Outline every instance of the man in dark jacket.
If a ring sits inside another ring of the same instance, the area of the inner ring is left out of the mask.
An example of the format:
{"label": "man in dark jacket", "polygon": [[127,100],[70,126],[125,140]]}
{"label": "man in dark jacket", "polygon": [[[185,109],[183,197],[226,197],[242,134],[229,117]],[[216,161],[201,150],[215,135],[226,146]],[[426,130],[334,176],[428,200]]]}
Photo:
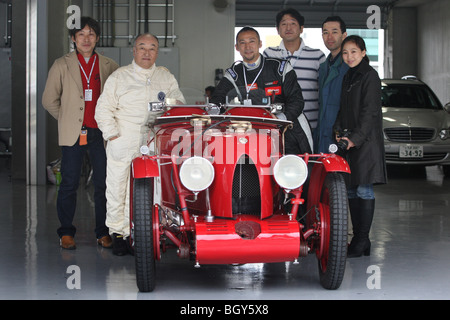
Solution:
{"label": "man in dark jacket", "polygon": [[330,16],[322,23],[322,36],[325,46],[331,51],[326,60],[321,64],[319,70],[319,111],[318,124],[313,133],[314,145],[314,152],[317,153],[329,153],[329,146],[335,142],[333,128],[334,123],[340,107],[340,102],[342,83],[343,78],[349,67],[342,59],[341,48],[342,42],[347,35],[345,22],[339,16]]}
{"label": "man in dark jacket", "polygon": [[236,40],[236,50],[240,52],[244,61],[234,63],[227,71],[224,77],[218,85],[214,92],[211,102],[219,105],[225,103],[227,96],[231,93],[238,97],[243,105],[256,105],[267,104],[275,96],[273,103],[283,103],[285,107],[284,113],[277,115],[280,119],[292,121],[293,125],[292,129],[288,129],[285,134],[285,154],[299,154],[312,152],[306,136],[299,123],[298,118],[304,108],[304,103],[301,89],[298,84],[295,72],[287,61],[273,58],[265,58],[258,52],[262,45],[258,32],[254,29],[250,27],[245,27],[239,31]]}

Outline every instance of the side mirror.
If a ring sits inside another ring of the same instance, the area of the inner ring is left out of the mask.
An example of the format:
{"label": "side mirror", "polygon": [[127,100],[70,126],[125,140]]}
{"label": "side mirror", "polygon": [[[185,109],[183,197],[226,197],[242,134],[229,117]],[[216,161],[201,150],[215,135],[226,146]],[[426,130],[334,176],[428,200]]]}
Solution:
{"label": "side mirror", "polygon": [[446,112],[449,113],[450,113],[450,102],[448,102],[448,103],[443,106],[445,107],[443,107]]}

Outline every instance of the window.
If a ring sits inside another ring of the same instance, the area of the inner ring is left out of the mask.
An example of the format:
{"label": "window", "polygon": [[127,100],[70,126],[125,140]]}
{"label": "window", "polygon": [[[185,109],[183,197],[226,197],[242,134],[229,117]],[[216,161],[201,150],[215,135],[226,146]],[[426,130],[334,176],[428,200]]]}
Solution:
{"label": "window", "polygon": [[387,107],[404,108],[411,108],[434,109],[441,109],[440,103],[438,101],[431,91],[425,86],[421,85],[415,85],[397,84],[399,85],[390,84],[392,85],[382,86],[382,105]]}

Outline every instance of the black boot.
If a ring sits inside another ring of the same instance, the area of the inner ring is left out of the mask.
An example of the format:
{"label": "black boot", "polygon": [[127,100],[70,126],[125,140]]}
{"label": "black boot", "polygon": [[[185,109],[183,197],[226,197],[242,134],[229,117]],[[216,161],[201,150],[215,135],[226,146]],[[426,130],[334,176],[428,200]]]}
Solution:
{"label": "black boot", "polygon": [[349,208],[350,210],[350,214],[353,230],[353,235],[355,235],[358,231],[359,226],[359,222],[360,218],[359,217],[360,205],[359,200],[360,202],[360,198],[355,198],[353,199],[348,199]]}
{"label": "black boot", "polygon": [[[353,225],[354,235],[350,244],[348,248],[347,256],[348,258],[359,257],[363,255],[369,256],[370,254],[371,243],[369,239],[369,234],[372,223],[374,211],[375,199],[357,199],[359,204],[357,212],[351,212],[352,219],[352,223],[356,222],[356,227]],[[349,201],[350,208],[352,209]],[[356,210],[356,204],[355,207]]]}
{"label": "black boot", "polygon": [[124,239],[122,235],[115,233],[114,232],[112,239],[112,250],[114,255],[122,256],[127,254],[128,252],[127,244],[125,239]]}

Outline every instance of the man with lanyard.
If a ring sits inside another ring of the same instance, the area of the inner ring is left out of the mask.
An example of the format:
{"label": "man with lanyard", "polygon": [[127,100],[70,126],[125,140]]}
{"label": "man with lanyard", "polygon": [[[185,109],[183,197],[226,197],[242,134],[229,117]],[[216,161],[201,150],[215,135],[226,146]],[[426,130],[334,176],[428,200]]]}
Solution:
{"label": "man with lanyard", "polygon": [[342,83],[344,76],[349,68],[347,64],[342,61],[341,44],[347,35],[345,22],[338,16],[330,16],[322,23],[322,35],[325,46],[331,51],[325,62],[320,65],[319,74],[319,115],[318,124],[313,134],[314,142],[314,152],[321,152],[328,153],[330,144],[335,143],[333,128],[338,113],[340,108],[340,103]]}
{"label": "man with lanyard", "polygon": [[236,50],[239,51],[243,59],[242,63],[238,61],[229,68],[214,92],[211,102],[219,105],[225,103],[227,95],[234,90],[240,98],[243,105],[251,105],[266,104],[275,94],[275,103],[283,103],[285,107],[284,113],[278,115],[279,118],[293,122],[293,128],[286,131],[285,136],[285,154],[292,154],[311,153],[311,149],[307,138],[298,121],[298,118],[303,109],[303,100],[301,88],[298,84],[295,72],[287,61],[278,59],[264,57],[258,52],[262,45],[259,34],[254,28],[248,27],[244,27],[238,33],[236,37]]}
{"label": "man with lanyard", "polygon": [[148,142],[151,137],[150,127],[163,112],[149,112],[148,107],[149,102],[165,102],[180,104],[186,103],[184,97],[180,90],[176,79],[167,68],[155,64],[158,56],[159,44],[158,38],[148,32],[136,37],[133,49],[133,61],[127,66],[121,67],[108,79],[104,91],[98,101],[95,118],[103,134],[104,139],[108,141],[106,150],[107,154],[107,217],[106,222],[113,237],[113,254],[122,256],[129,253],[126,239],[130,236],[129,205],[130,173],[131,161],[139,152],[140,147]]}
{"label": "man with lanyard", "polygon": [[58,122],[58,138],[62,153],[61,164],[61,172],[62,180],[58,189],[57,208],[58,216],[61,225],[57,232],[60,238],[60,246],[65,249],[76,249],[74,238],[76,229],[73,223],[76,208],[77,190],[79,185],[82,163],[87,150],[89,153],[90,161],[93,168],[93,176],[95,208],[95,232],[98,244],[106,248],[111,247],[112,243],[108,229],[105,224],[106,214],[105,180],[106,176],[106,157],[103,138],[94,118],[96,104],[106,80],[118,67],[116,62],[95,52],[95,48],[100,36],[100,27],[97,21],[88,17],[81,17],[81,29],[71,29],[70,34],[76,50],[56,60],[49,71],[46,86],[43,94],[42,103],[44,107]]}
{"label": "man with lanyard", "polygon": [[305,41],[300,37],[303,31],[305,19],[296,9],[288,8],[279,12],[276,17],[276,24],[278,33],[282,39],[279,46],[266,48],[263,53],[265,57],[271,57],[289,60],[297,75],[297,79],[302,91],[304,99],[304,110],[299,120],[303,129],[307,134],[312,149],[312,132],[315,128],[317,123],[319,105],[318,102],[318,72],[320,64],[325,60],[325,55],[320,49],[316,49],[306,46]]}

